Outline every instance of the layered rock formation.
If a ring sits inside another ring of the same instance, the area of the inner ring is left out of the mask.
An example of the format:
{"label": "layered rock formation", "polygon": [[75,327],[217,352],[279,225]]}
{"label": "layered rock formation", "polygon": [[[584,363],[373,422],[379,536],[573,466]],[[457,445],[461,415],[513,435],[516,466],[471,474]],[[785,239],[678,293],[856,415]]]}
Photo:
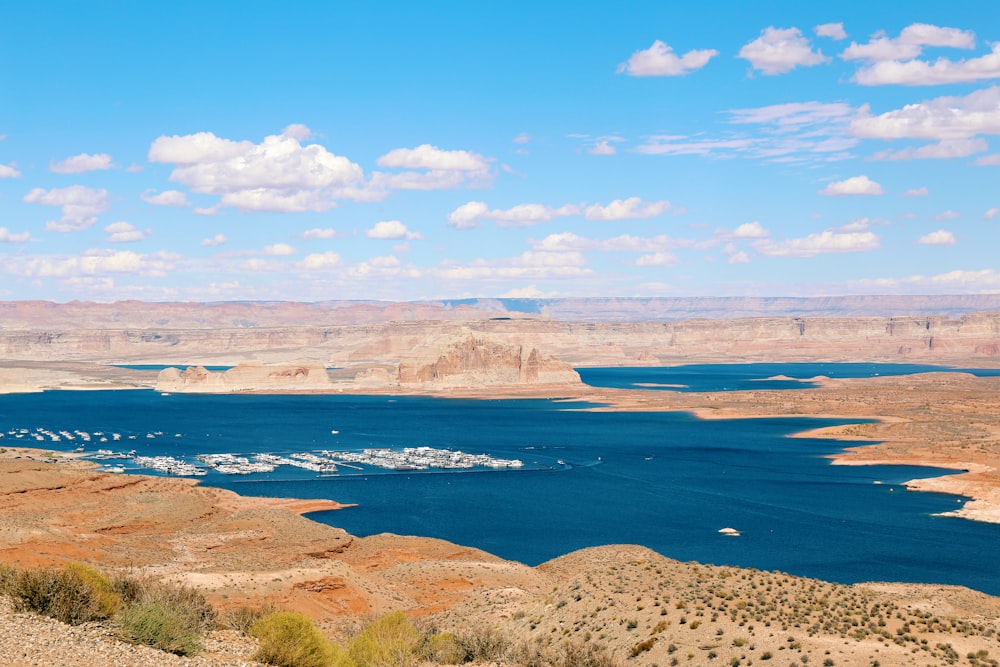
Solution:
{"label": "layered rock formation", "polygon": [[268,366],[257,364],[242,364],[228,370],[215,372],[207,370],[203,367],[189,367],[184,370],[169,367],[160,372],[155,385],[156,390],[163,392],[194,393],[265,392],[310,392],[329,391],[333,386],[325,369],[322,365],[310,364]]}
{"label": "layered rock formation", "polygon": [[466,330],[455,339],[433,346],[414,359],[400,363],[396,380],[401,385],[417,385],[431,387],[477,387],[498,385],[553,384],[580,384],[580,378],[572,366],[555,358],[543,355],[537,348],[507,343]]}

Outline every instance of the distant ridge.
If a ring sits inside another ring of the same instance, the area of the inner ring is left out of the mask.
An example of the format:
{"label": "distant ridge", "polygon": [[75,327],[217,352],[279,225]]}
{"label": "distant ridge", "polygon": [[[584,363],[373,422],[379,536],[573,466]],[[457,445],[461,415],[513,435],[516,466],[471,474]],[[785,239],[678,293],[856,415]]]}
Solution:
{"label": "distant ridge", "polygon": [[954,318],[976,312],[1000,311],[1000,294],[971,295],[841,296],[821,297],[655,297],[649,298],[607,297],[530,299],[484,298],[394,302],[334,300],[317,302],[247,301],[213,302],[156,302],[124,301],[109,303],[84,302],[14,301],[0,302],[0,330],[63,331],[80,329],[141,330],[327,326],[411,321],[464,320],[503,318],[523,318],[570,322],[670,322],[697,319],[729,319],[769,317],[903,317],[944,316]]}

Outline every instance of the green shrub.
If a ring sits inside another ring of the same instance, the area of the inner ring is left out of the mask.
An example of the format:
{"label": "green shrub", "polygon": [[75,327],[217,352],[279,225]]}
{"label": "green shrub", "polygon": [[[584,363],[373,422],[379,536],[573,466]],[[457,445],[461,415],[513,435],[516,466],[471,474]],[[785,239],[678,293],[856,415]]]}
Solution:
{"label": "green shrub", "polygon": [[192,655],[201,650],[200,638],[203,633],[214,626],[216,617],[213,608],[201,594],[194,590],[185,587],[160,584],[149,584],[139,598],[127,605],[117,617],[119,635],[128,642],[152,646],[164,651],[181,655]]}
{"label": "green shrub", "polygon": [[418,662],[417,650],[423,642],[423,635],[403,612],[391,612],[368,624],[361,633],[349,643],[349,654],[359,667],[408,667]]}
{"label": "green shrub", "polygon": [[248,632],[259,640],[259,650],[253,655],[254,660],[281,667],[353,667],[353,663],[344,651],[327,639],[307,616],[294,612],[279,611],[268,614],[253,624]]}
{"label": "green shrub", "polygon": [[60,570],[51,568],[19,571],[11,577],[6,586],[16,611],[36,613],[53,618],[68,624],[76,624],[108,618],[121,602],[110,590],[110,583],[97,571],[85,566],[68,566]]}

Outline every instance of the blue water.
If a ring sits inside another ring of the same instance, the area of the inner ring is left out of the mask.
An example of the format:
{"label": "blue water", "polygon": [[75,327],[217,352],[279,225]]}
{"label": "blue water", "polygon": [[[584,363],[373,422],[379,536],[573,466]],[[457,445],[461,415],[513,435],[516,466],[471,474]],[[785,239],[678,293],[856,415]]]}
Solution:
{"label": "blue water", "polygon": [[916,364],[856,363],[832,363],[757,363],[735,364],[697,364],[668,367],[614,367],[577,369],[583,382],[596,387],[661,390],[687,392],[709,392],[743,390],[770,390],[799,389],[818,386],[809,379],[823,376],[833,378],[865,378],[879,376],[893,376],[942,371],[970,373],[979,377],[1000,375],[1000,369],[972,369]]}
{"label": "blue water", "polygon": [[[355,396],[161,395],[151,391],[103,391],[0,396],[0,432],[18,428],[120,432],[120,443],[87,443],[87,447],[135,448],[139,454],[187,457],[210,452],[273,452],[429,445],[525,460],[535,469],[516,471],[376,473],[327,477],[284,467],[270,474],[241,478],[212,473],[201,482],[251,495],[328,498],[360,506],[311,516],[359,535],[390,532],[438,537],[534,565],[577,548],[610,543],[639,543],[678,559],[782,571],[847,583],[868,580],[896,580],[960,584],[1000,595],[994,557],[1000,542],[1000,526],[933,515],[961,506],[955,496],[906,492],[899,484],[911,478],[941,474],[941,470],[891,466],[855,467],[831,466],[825,457],[839,449],[835,441],[784,437],[796,431],[842,422],[807,418],[701,421],[684,414],[583,411],[585,404],[548,400],[483,401],[413,397]],[[80,441],[51,443],[15,440],[8,434],[0,444],[74,448]],[[742,537],[723,537],[716,532],[725,526],[740,529]]]}

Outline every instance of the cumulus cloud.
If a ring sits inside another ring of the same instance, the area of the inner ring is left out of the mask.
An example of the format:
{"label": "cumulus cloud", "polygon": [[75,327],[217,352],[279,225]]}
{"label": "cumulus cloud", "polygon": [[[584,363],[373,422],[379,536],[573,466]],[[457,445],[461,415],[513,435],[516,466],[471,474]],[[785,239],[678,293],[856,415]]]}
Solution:
{"label": "cumulus cloud", "polygon": [[976,58],[953,60],[942,57],[932,62],[919,59],[925,46],[964,49],[975,49],[975,34],[970,31],[919,23],[905,27],[898,37],[890,38],[883,32],[876,33],[870,41],[864,44],[853,43],[839,55],[845,60],[861,60],[865,62],[851,80],[862,85],[936,85],[994,78],[1000,78],[1000,44],[994,44],[990,53]]}
{"label": "cumulus cloud", "polygon": [[7,243],[11,244],[27,242],[31,240],[31,235],[28,231],[17,233],[11,232],[8,228],[0,226],[0,243]]}
{"label": "cumulus cloud", "polygon": [[843,232],[835,230],[826,230],[822,232],[811,234],[805,237],[782,240],[763,239],[753,242],[754,249],[762,255],[774,257],[784,257],[807,258],[829,253],[863,252],[880,248],[879,237],[871,232]]}
{"label": "cumulus cloud", "polygon": [[465,185],[481,185],[487,183],[492,177],[490,169],[491,160],[479,154],[463,150],[444,150],[429,144],[424,144],[411,149],[405,148],[396,149],[378,158],[376,162],[381,167],[407,170],[397,173],[377,172],[373,174],[371,187],[375,190],[386,189],[405,189],[424,190],[456,188]]}
{"label": "cumulus cloud", "polygon": [[313,228],[303,231],[300,235],[301,238],[309,240],[315,240],[332,239],[336,237],[336,230],[332,228]]}
{"label": "cumulus cloud", "polygon": [[748,60],[753,68],[767,75],[773,75],[785,73],[799,66],[813,66],[829,61],[820,51],[813,51],[808,39],[804,37],[798,28],[778,29],[771,26],[762,31],[761,36],[743,46],[739,52],[738,57]]}
{"label": "cumulus cloud", "polygon": [[844,30],[843,23],[828,23],[815,26],[814,31],[817,36],[830,38],[836,40],[842,40],[847,38],[847,34]]}
{"label": "cumulus cloud", "polygon": [[366,237],[373,239],[384,240],[419,240],[423,238],[421,234],[409,230],[405,224],[397,220],[380,221],[365,232]]}
{"label": "cumulus cloud", "polygon": [[112,169],[116,166],[113,162],[111,155],[107,154],[89,154],[83,153],[78,155],[67,158],[61,161],[50,163],[50,171],[54,173],[65,174],[75,174],[87,172]]}
{"label": "cumulus cloud", "polygon": [[265,246],[264,250],[264,254],[268,256],[280,257],[281,256],[290,256],[297,253],[296,249],[290,245],[285,243],[278,243]]}
{"label": "cumulus cloud", "polygon": [[36,255],[15,257],[8,261],[5,267],[8,272],[22,277],[39,279],[44,278],[71,279],[106,276],[116,274],[127,274],[151,277],[164,277],[173,270],[181,256],[163,251],[149,254],[142,254],[131,251],[121,251],[93,249],[76,256],[50,256]]}
{"label": "cumulus cloud", "polygon": [[957,270],[930,276],[917,275],[904,278],[888,278],[858,281],[851,285],[866,291],[877,290],[877,293],[885,293],[889,291],[906,290],[916,294],[946,294],[1000,292],[1000,272],[993,269],[981,270]]}
{"label": "cumulus cloud", "polygon": [[7,178],[17,178],[21,177],[21,172],[12,166],[0,164],[0,179]]}
{"label": "cumulus cloud", "polygon": [[338,198],[363,198],[367,196],[362,168],[344,157],[335,155],[319,144],[301,145],[299,137],[307,136],[304,126],[289,126],[296,128],[289,134],[267,136],[260,144],[244,141],[231,141],[206,132],[180,136],[161,136],[151,144],[148,155],[149,161],[175,164],[170,179],[200,193],[221,196],[218,206],[231,206],[244,211],[298,212],[307,211],[325,211],[335,206]]}
{"label": "cumulus cloud", "polygon": [[769,232],[757,220],[752,222],[744,223],[738,226],[732,233],[732,237],[738,239],[760,239],[769,237]]}
{"label": "cumulus cloud", "polygon": [[921,237],[917,241],[918,244],[940,246],[948,246],[953,245],[957,242],[954,236],[950,231],[942,230],[937,230]]}
{"label": "cumulus cloud", "polygon": [[849,178],[845,180],[836,182],[832,182],[823,189],[818,192],[822,195],[835,196],[874,195],[880,195],[884,194],[884,190],[880,184],[870,179],[864,175]]}
{"label": "cumulus cloud", "polygon": [[58,220],[46,222],[46,230],[64,233],[84,230],[96,223],[98,214],[109,210],[108,191],[103,189],[92,189],[78,184],[64,188],[56,188],[49,190],[38,188],[33,189],[22,199],[27,202],[61,207],[62,217]]}
{"label": "cumulus cloud", "polygon": [[672,265],[676,262],[676,258],[672,253],[666,252],[657,252],[651,254],[643,255],[635,260],[634,265],[638,267],[659,267]]}
{"label": "cumulus cloud", "polygon": [[187,207],[191,205],[185,193],[175,190],[168,190],[155,194],[151,191],[147,191],[140,195],[140,199],[147,203],[158,206]]}
{"label": "cumulus cloud", "polygon": [[201,241],[200,245],[204,247],[214,247],[219,246],[225,244],[228,240],[224,234],[218,233],[211,237],[206,238]]}
{"label": "cumulus cloud", "polygon": [[927,187],[920,187],[922,188],[910,189],[905,192],[903,196],[908,197],[921,197],[928,196],[929,192]]}
{"label": "cumulus cloud", "polygon": [[141,241],[145,239],[148,234],[148,230],[144,232],[133,225],[125,221],[120,221],[104,226],[103,231],[108,235],[105,240],[110,243],[128,243]]}
{"label": "cumulus cloud", "polygon": [[336,266],[340,263],[341,258],[338,253],[331,251],[327,251],[323,253],[311,253],[305,256],[299,263],[300,268],[310,271],[321,270]]}
{"label": "cumulus cloud", "polygon": [[995,219],[1000,212],[1000,208],[991,208],[984,212],[983,217],[984,220],[991,220]]}
{"label": "cumulus cloud", "polygon": [[657,39],[648,49],[636,51],[626,62],[619,64],[616,73],[624,73],[630,76],[678,76],[700,69],[706,65],[712,57],[716,56],[719,52],[713,49],[697,50],[692,50],[679,57],[673,51],[672,47]]}
{"label": "cumulus cloud", "polygon": [[625,199],[617,199],[604,206],[596,204],[587,206],[584,211],[585,219],[605,221],[632,219],[644,219],[658,216],[667,211],[671,206],[669,201],[663,200],[651,202],[644,202],[640,197],[632,197]]}

